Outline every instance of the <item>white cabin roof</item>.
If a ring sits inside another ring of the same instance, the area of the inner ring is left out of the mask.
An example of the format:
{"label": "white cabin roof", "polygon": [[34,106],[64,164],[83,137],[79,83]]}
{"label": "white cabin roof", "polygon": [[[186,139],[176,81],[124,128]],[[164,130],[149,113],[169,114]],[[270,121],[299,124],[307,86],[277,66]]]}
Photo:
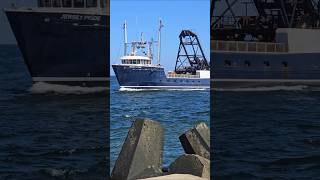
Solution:
{"label": "white cabin roof", "polygon": [[150,60],[150,58],[149,57],[141,56],[123,56],[122,55],[121,60],[136,60],[134,59],[143,60]]}

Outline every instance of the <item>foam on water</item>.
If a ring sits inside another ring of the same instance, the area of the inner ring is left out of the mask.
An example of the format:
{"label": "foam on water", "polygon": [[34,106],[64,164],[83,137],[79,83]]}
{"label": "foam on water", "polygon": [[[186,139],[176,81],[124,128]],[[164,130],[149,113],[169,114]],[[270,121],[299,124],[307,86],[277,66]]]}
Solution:
{"label": "foam on water", "polygon": [[169,89],[168,87],[168,89],[160,88],[138,88],[140,89],[134,88],[129,88],[121,87],[119,90],[119,91],[130,92],[148,91],[205,91],[210,89],[208,88],[188,88],[184,89],[176,88]]}
{"label": "foam on water", "polygon": [[246,92],[251,91],[296,91],[309,90],[309,87],[305,85],[298,85],[294,86],[278,86],[262,87],[244,88],[214,88],[211,90],[218,91],[242,91]]}
{"label": "foam on water", "polygon": [[42,82],[38,82],[34,84],[33,85],[29,90],[31,93],[36,94],[54,93],[63,94],[88,94],[105,92],[110,89],[107,87],[85,87],[75,86],[65,85],[53,84]]}

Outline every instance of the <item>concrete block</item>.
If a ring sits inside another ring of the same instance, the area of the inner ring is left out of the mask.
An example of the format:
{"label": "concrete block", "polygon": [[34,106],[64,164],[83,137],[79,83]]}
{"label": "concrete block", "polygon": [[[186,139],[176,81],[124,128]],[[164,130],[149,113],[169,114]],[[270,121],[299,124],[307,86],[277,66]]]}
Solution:
{"label": "concrete block", "polygon": [[147,119],[141,120],[136,120],[133,124],[128,133],[125,141],[123,145],[120,153],[117,159],[111,175],[111,180],[129,180],[134,179],[144,171],[151,167],[157,169],[161,169],[162,163],[163,148],[164,134],[164,130],[162,126],[159,122]]}
{"label": "concrete block", "polygon": [[177,158],[169,167],[169,173],[172,174],[189,174],[205,178],[210,178],[210,160],[207,159],[198,155],[192,154],[186,154]]}
{"label": "concrete block", "polygon": [[132,179],[140,179],[147,178],[156,177],[164,175],[161,169],[154,167],[148,167],[148,168],[144,170],[139,174]]}
{"label": "concrete block", "polygon": [[186,154],[196,154],[201,156],[207,159],[210,159],[210,130],[208,127],[205,123],[199,123],[194,127],[183,134],[179,137],[181,143]]}

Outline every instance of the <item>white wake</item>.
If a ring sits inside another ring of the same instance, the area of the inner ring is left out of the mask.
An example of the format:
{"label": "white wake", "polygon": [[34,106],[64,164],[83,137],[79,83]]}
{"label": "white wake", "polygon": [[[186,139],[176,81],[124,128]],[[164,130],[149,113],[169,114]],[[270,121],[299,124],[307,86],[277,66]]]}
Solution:
{"label": "white wake", "polygon": [[133,92],[150,91],[207,91],[211,89],[207,88],[188,88],[184,89],[180,88],[171,88],[173,89],[169,88],[168,89],[160,88],[130,88],[122,87],[118,90],[124,92]]}
{"label": "white wake", "polygon": [[53,84],[42,82],[38,82],[34,84],[33,85],[29,90],[31,93],[36,94],[54,93],[61,94],[87,94],[100,93],[108,91],[110,89],[107,87],[85,87],[77,86],[65,85]]}

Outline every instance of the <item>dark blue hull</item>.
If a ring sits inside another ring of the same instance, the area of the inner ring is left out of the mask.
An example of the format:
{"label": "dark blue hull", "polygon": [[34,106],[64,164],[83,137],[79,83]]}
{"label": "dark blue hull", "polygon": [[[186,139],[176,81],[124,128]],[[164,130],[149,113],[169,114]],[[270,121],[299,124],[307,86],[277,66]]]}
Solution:
{"label": "dark blue hull", "polygon": [[[53,83],[66,84],[85,86],[106,86],[109,78],[109,16],[105,15],[84,14],[78,13],[62,12],[28,11],[8,10],[6,13],[11,26],[33,81],[36,82],[40,81]],[[83,17],[77,19],[73,17]]]}
{"label": "dark blue hull", "polygon": [[112,65],[114,71],[120,86],[120,87],[124,88],[147,89],[206,89],[210,87],[210,79],[199,78],[173,77],[167,77],[163,67],[155,66],[141,66],[119,65]]}
{"label": "dark blue hull", "polygon": [[263,86],[286,85],[313,85],[317,86],[320,85],[320,53],[260,53],[238,52],[211,52],[211,57],[214,61],[211,61],[213,70],[211,75],[214,87],[242,87]]}

